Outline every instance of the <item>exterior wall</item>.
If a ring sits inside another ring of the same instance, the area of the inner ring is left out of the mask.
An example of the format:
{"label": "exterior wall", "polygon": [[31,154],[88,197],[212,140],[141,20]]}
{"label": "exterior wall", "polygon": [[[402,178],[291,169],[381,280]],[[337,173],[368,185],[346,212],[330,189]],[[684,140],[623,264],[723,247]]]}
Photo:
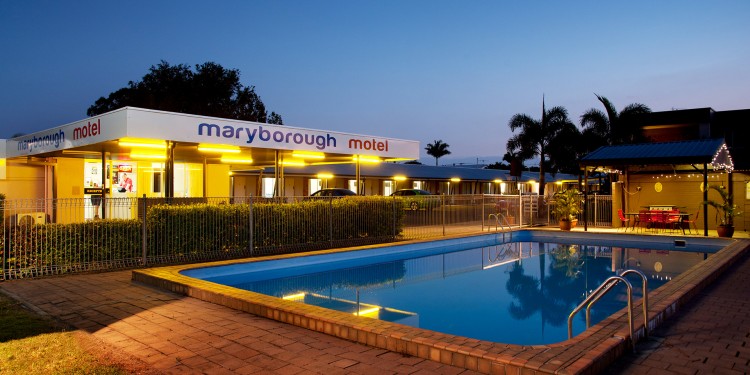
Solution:
{"label": "exterior wall", "polygon": [[230,187],[230,166],[223,164],[208,164],[206,171],[206,177],[207,181],[206,186],[206,197],[224,197],[229,196],[231,192]]}
{"label": "exterior wall", "polygon": [[285,184],[285,196],[290,197],[295,197],[308,195],[312,192],[305,193],[310,188],[305,186],[308,180],[307,178],[299,177],[292,177],[286,176],[284,180]]}
{"label": "exterior wall", "polygon": [[[76,158],[57,158],[56,172],[57,176],[56,198],[63,199],[78,199],[84,202],[84,159]],[[68,223],[84,221],[85,213],[83,207],[77,207],[74,209],[69,209],[63,214],[57,215],[56,220],[59,223]]]}
{"label": "exterior wall", "polygon": [[[699,229],[704,229],[703,200],[703,194],[701,187],[703,176],[699,173],[693,173],[692,177],[681,175],[681,178],[646,175],[629,176],[624,187],[625,203],[624,212],[636,212],[651,205],[674,205],[679,207],[681,211],[693,214],[699,212],[696,224]],[[734,173],[732,177],[734,203],[738,205],[740,210],[744,212],[748,205],[747,192],[747,183],[750,179],[747,174],[739,173]],[[727,186],[727,174],[719,173],[709,173],[708,181],[709,185],[717,184]],[[712,207],[708,208],[708,230],[716,229],[716,210]],[[737,230],[747,230],[747,214],[743,215],[735,219],[735,226]],[[720,199],[716,191],[709,191],[708,198],[714,200]],[[657,182],[661,184],[661,191],[657,191],[656,186]],[[617,216],[613,214],[613,219],[618,221]],[[620,208],[613,205],[613,210]]]}
{"label": "exterior wall", "polygon": [[45,167],[38,165],[28,165],[24,163],[18,163],[8,160],[6,178],[0,180],[0,192],[6,195],[6,199],[16,199],[43,198],[45,195]]}
{"label": "exterior wall", "polygon": [[58,158],[56,170],[57,176],[57,198],[63,199],[68,198],[73,198],[84,199],[84,160],[79,158]]}

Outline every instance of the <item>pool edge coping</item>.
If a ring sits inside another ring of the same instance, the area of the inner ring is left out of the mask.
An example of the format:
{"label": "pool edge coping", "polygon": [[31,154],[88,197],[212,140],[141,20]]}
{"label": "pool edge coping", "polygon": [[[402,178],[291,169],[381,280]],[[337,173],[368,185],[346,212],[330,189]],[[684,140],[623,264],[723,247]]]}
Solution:
{"label": "pool edge coping", "polygon": [[[626,309],[621,310],[574,338],[555,344],[525,346],[490,342],[451,335],[353,315],[289,301],[181,275],[180,271],[193,268],[298,257],[301,254],[285,254],[259,258],[231,260],[133,270],[132,280],[137,282],[319,332],[363,344],[488,374],[530,370],[541,373],[579,374],[598,373],[631,348]],[[750,240],[734,239],[727,246],[703,262],[687,270],[663,286],[649,294],[650,306],[648,325],[651,331],[675,313],[686,303],[709,285],[738,258],[750,250]],[[639,299],[634,306],[634,331],[636,341],[645,336],[644,323]],[[304,256],[353,251],[395,245],[394,243],[307,252]],[[430,239],[401,242],[396,245],[434,241]],[[449,236],[454,238],[487,235],[483,233]],[[527,230],[561,233],[556,230],[534,228]]]}

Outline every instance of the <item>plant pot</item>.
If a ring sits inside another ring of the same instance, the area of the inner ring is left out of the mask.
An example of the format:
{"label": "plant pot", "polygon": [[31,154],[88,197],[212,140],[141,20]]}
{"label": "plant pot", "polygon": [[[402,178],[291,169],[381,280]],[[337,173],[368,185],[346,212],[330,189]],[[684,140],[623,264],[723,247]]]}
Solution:
{"label": "plant pot", "polygon": [[728,225],[718,225],[717,228],[717,232],[719,237],[730,238],[733,236],[734,230],[734,226]]}
{"label": "plant pot", "polygon": [[560,229],[564,231],[570,231],[573,225],[573,222],[570,220],[560,220],[559,223]]}

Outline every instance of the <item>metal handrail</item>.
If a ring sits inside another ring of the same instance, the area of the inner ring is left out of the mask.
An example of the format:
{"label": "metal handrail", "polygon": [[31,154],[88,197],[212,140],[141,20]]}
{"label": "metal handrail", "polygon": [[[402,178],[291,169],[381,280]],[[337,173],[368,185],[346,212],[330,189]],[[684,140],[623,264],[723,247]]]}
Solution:
{"label": "metal handrail", "polygon": [[[505,227],[507,224],[507,231],[509,234],[509,241],[512,241],[512,228],[509,223],[506,217],[501,213],[492,213],[488,215],[488,220],[494,217],[496,225],[495,231],[497,232],[499,226],[502,230],[501,233],[503,233],[503,241],[505,241]],[[502,217],[502,222],[500,221]]]}
{"label": "metal handrail", "polygon": [[626,285],[628,294],[628,313],[629,329],[633,350],[635,350],[635,346],[633,322],[633,317],[632,286],[628,280],[621,276],[612,276],[607,279],[590,295],[572,311],[568,318],[568,339],[572,338],[572,320],[576,313],[578,313],[585,306],[587,307],[586,314],[586,328],[590,328],[590,307],[619,282],[623,282]]}
{"label": "metal handrail", "polygon": [[648,335],[648,279],[646,275],[638,270],[632,269],[628,269],[620,273],[620,276],[623,277],[628,274],[634,273],[640,276],[642,280],[642,286],[643,302],[642,304],[644,320],[644,332],[647,337]]}

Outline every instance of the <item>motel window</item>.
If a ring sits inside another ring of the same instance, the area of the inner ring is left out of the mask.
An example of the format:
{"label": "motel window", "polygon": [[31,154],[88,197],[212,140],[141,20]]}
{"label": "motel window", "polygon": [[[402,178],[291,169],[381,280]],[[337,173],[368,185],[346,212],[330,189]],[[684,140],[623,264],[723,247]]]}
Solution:
{"label": "motel window", "polygon": [[418,189],[423,190],[424,183],[422,182],[424,181],[413,181],[413,187],[414,189]]}
{"label": "motel window", "polygon": [[357,185],[356,180],[348,180],[348,189],[358,194],[359,194],[357,187]]}
{"label": "motel window", "polygon": [[390,196],[394,191],[394,181],[390,180],[385,180],[387,181],[383,181],[383,195],[386,196]]}
{"label": "motel window", "polygon": [[275,178],[269,177],[264,177],[262,181],[262,196],[268,198],[272,198],[274,195]]}
{"label": "motel window", "polygon": [[323,189],[323,180],[314,178],[309,180],[309,193],[311,194],[322,189]]}
{"label": "motel window", "polygon": [[154,171],[153,174],[153,193],[161,193],[162,172],[160,171]]}

